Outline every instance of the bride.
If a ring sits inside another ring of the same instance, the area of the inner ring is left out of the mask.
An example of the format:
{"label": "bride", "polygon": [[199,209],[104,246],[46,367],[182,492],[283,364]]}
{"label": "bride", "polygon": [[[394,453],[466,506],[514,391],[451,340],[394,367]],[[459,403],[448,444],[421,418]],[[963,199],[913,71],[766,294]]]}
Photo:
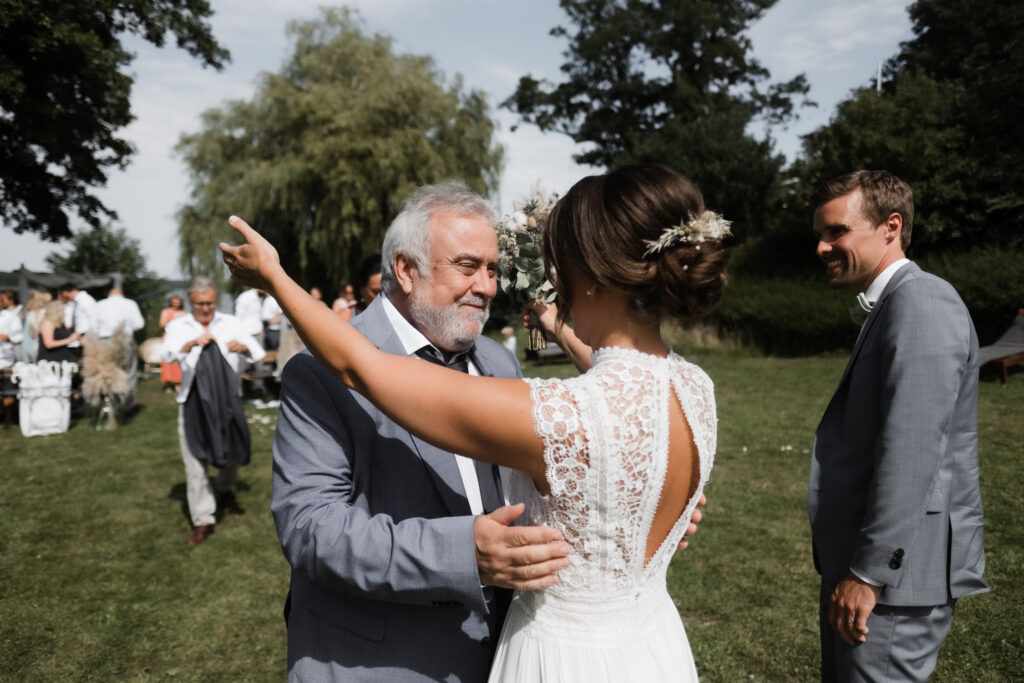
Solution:
{"label": "bride", "polygon": [[[490,681],[661,681],[698,679],[683,625],[665,584],[667,566],[707,482],[716,445],[716,414],[711,380],[701,369],[673,353],[661,338],[660,324],[664,316],[689,317],[708,311],[721,296],[728,254],[721,245],[729,224],[704,208],[702,196],[689,180],[664,166],[636,165],[580,180],[552,210],[544,232],[544,261],[564,305],[553,325],[553,310],[541,315],[579,363],[591,369],[575,379],[520,380],[471,376],[418,360],[386,355],[312,297],[286,275],[272,246],[236,216],[229,221],[247,242],[240,246],[221,245],[225,261],[237,280],[271,292],[313,353],[348,386],[363,394],[397,423],[440,448],[518,470],[508,496],[526,503],[526,523],[556,527],[571,545],[571,566],[560,572],[557,584],[544,590],[517,592],[509,610],[490,675]],[[567,312],[574,326],[563,326]]]}

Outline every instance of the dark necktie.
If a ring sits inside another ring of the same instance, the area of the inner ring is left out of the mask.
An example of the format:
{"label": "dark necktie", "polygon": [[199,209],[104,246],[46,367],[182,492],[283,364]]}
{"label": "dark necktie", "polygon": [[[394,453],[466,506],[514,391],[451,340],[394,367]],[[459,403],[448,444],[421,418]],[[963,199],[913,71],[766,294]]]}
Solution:
{"label": "dark necktie", "polygon": [[[499,471],[497,466],[481,461],[474,461],[484,514],[491,512],[504,504],[501,494]],[[427,345],[417,351],[416,355],[424,360],[468,374],[468,352],[464,352],[454,356],[446,363],[434,347]]]}

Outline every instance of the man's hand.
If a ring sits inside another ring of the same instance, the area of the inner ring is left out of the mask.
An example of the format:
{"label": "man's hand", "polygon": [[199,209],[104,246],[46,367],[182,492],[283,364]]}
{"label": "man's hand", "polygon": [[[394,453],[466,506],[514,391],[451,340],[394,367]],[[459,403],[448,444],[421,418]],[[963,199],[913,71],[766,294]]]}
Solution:
{"label": "man's hand", "polygon": [[562,540],[561,532],[548,527],[511,527],[511,523],[521,516],[525,508],[523,504],[499,508],[487,515],[477,516],[473,530],[477,561],[481,584],[523,590],[546,588],[557,583],[556,572],[569,566],[568,555],[571,547]]}
{"label": "man's hand", "polygon": [[833,592],[830,601],[828,612],[828,622],[844,641],[851,646],[864,641],[869,630],[865,623],[877,603],[882,590],[881,586],[873,586],[863,581],[851,572],[841,580]]}
{"label": "man's hand", "polygon": [[701,522],[703,517],[701,508],[707,505],[707,501],[706,496],[702,494],[692,514],[691,520],[683,537],[678,544],[678,550],[685,550],[688,546],[688,541],[687,537],[695,534],[698,529],[697,525]]}
{"label": "man's hand", "polygon": [[227,348],[230,352],[239,353],[246,355],[248,355],[249,351],[248,347],[235,340],[232,340],[227,343]]}

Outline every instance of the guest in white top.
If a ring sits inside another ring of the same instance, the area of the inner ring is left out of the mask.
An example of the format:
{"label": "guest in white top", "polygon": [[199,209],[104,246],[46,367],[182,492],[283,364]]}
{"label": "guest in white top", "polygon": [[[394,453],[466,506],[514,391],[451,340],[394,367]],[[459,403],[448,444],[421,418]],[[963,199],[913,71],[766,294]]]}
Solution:
{"label": "guest in white top", "polygon": [[90,328],[100,339],[109,339],[120,325],[124,325],[125,332],[130,335],[143,328],[145,322],[137,303],[125,297],[121,289],[114,287],[109,292],[108,297],[95,304],[92,314]]}
{"label": "guest in white top", "polygon": [[[97,305],[95,300],[88,292],[81,290],[74,283],[66,283],[58,289],[58,299],[65,304],[65,325],[74,332],[83,336],[89,331],[93,308]],[[71,345],[77,345],[77,341]]]}
{"label": "guest in white top", "polygon": [[247,289],[236,297],[234,315],[238,318],[246,332],[258,340],[262,340],[263,336],[262,305],[267,293],[257,289]]}
{"label": "guest in white top", "polygon": [[13,423],[16,389],[7,371],[17,359],[16,350],[22,341],[22,321],[18,304],[18,295],[16,291],[10,289],[0,290],[0,372],[0,393],[3,407],[5,428],[10,427]]}

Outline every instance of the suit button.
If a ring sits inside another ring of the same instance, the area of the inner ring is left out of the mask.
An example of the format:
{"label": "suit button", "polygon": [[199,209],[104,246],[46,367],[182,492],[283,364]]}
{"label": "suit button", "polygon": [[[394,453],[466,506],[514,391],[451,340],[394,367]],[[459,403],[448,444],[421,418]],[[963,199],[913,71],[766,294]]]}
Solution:
{"label": "suit button", "polygon": [[890,560],[889,567],[891,569],[896,570],[901,567],[901,561],[898,557],[894,557]]}
{"label": "suit button", "polygon": [[903,549],[899,548],[894,551],[894,555],[896,558],[900,558],[904,557],[905,553]]}

